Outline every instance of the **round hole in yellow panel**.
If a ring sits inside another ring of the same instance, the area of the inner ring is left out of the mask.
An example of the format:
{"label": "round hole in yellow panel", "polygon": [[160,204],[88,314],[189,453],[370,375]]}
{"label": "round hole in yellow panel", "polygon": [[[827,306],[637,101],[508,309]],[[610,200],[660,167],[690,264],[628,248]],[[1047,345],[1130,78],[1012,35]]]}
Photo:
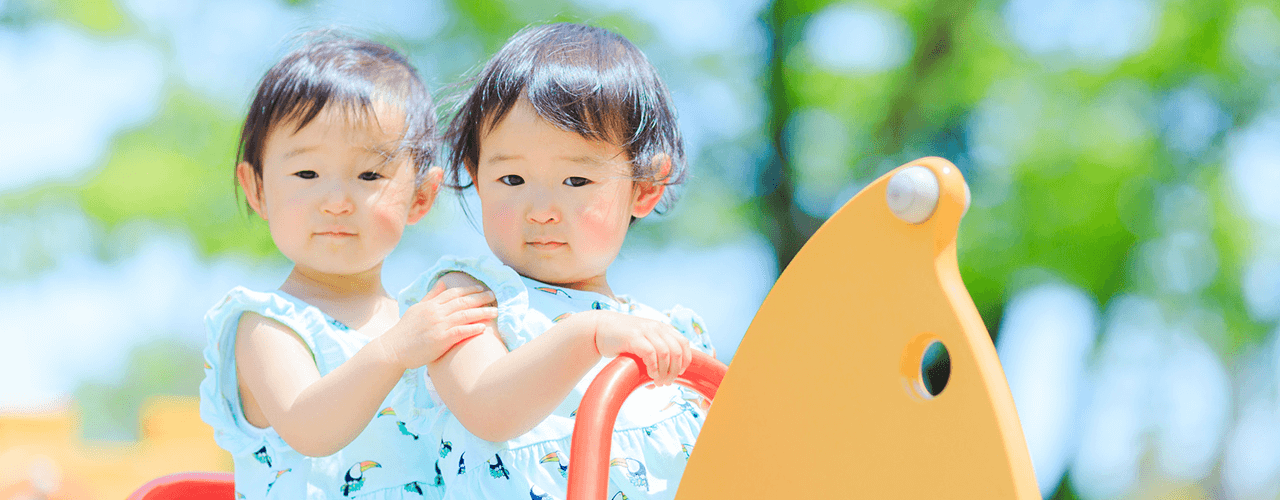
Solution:
{"label": "round hole in yellow panel", "polygon": [[908,388],[913,395],[927,400],[937,397],[946,387],[949,381],[951,369],[951,362],[948,350],[936,335],[926,333],[918,336],[907,344],[902,357],[900,371]]}
{"label": "round hole in yellow panel", "polygon": [[936,397],[944,390],[949,380],[951,366],[949,354],[943,343],[939,341],[934,341],[927,346],[921,359],[920,372],[923,386],[929,397]]}

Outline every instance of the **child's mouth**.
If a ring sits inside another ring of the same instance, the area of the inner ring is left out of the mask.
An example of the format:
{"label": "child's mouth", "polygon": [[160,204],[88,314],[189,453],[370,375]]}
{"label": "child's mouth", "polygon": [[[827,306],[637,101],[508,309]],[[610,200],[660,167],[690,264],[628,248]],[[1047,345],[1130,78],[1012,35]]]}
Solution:
{"label": "child's mouth", "polygon": [[543,242],[526,242],[526,245],[530,246],[536,249],[543,250],[553,250],[561,248],[567,245],[566,243],[562,242],[549,241]]}

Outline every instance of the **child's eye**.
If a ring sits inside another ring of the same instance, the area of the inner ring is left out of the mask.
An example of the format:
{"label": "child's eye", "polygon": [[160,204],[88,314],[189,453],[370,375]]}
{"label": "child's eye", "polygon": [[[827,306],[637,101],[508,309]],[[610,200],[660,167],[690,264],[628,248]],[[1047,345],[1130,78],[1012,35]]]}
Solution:
{"label": "child's eye", "polygon": [[297,176],[303,179],[314,179],[319,176],[315,171],[307,170],[296,172],[293,175]]}
{"label": "child's eye", "polygon": [[564,184],[573,187],[580,187],[591,183],[592,181],[588,179],[581,177],[569,177],[565,179]]}
{"label": "child's eye", "polygon": [[372,181],[380,179],[384,177],[383,175],[376,172],[370,171],[366,171],[359,174],[358,179],[366,181]]}
{"label": "child's eye", "polygon": [[520,175],[508,174],[510,175],[505,175],[499,178],[499,181],[509,186],[516,186],[520,185],[524,183],[524,179]]}

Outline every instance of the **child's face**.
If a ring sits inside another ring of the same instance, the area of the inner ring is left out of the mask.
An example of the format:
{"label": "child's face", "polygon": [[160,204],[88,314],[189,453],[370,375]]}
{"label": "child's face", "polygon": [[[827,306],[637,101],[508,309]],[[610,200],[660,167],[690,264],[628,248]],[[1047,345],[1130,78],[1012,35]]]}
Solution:
{"label": "child's face", "polygon": [[265,142],[260,191],[248,164],[238,165],[237,173],[250,205],[269,225],[271,236],[279,250],[299,267],[329,274],[352,275],[376,268],[400,240],[405,225],[417,222],[429,209],[440,180],[440,169],[434,169],[420,188],[415,185],[415,170],[406,153],[395,154],[404,128],[404,114],[390,106],[375,105],[366,117],[356,118],[327,107],[302,129],[294,132],[296,124],[287,122],[273,127]]}
{"label": "child's face", "polygon": [[573,132],[563,130],[541,118],[523,98],[481,141],[475,183],[482,207],[485,238],[495,255],[522,275],[541,281],[571,288],[611,294],[605,279],[606,270],[619,252],[632,216],[643,217],[651,211],[662,191],[662,187],[632,181],[627,155],[616,145],[586,139]]}

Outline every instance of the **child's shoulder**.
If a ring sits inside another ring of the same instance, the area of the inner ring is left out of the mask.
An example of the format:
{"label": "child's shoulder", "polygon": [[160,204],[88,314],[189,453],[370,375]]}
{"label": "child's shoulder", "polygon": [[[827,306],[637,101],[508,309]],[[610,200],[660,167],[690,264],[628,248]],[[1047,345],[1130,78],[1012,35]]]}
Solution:
{"label": "child's shoulder", "polygon": [[290,330],[310,346],[314,342],[313,335],[332,329],[346,329],[346,327],[329,318],[321,311],[279,290],[267,291],[256,291],[238,286],[229,291],[223,298],[205,314],[209,345],[218,345],[232,343],[237,333],[246,327],[254,328],[261,327]]}
{"label": "child's shoulder", "polygon": [[254,291],[241,286],[237,286],[226,293],[206,314],[206,321],[216,321],[220,323],[230,320],[239,321],[239,317],[245,313],[254,313],[260,316],[271,318],[279,316],[296,316],[301,314],[304,308],[291,297],[279,291]]}

